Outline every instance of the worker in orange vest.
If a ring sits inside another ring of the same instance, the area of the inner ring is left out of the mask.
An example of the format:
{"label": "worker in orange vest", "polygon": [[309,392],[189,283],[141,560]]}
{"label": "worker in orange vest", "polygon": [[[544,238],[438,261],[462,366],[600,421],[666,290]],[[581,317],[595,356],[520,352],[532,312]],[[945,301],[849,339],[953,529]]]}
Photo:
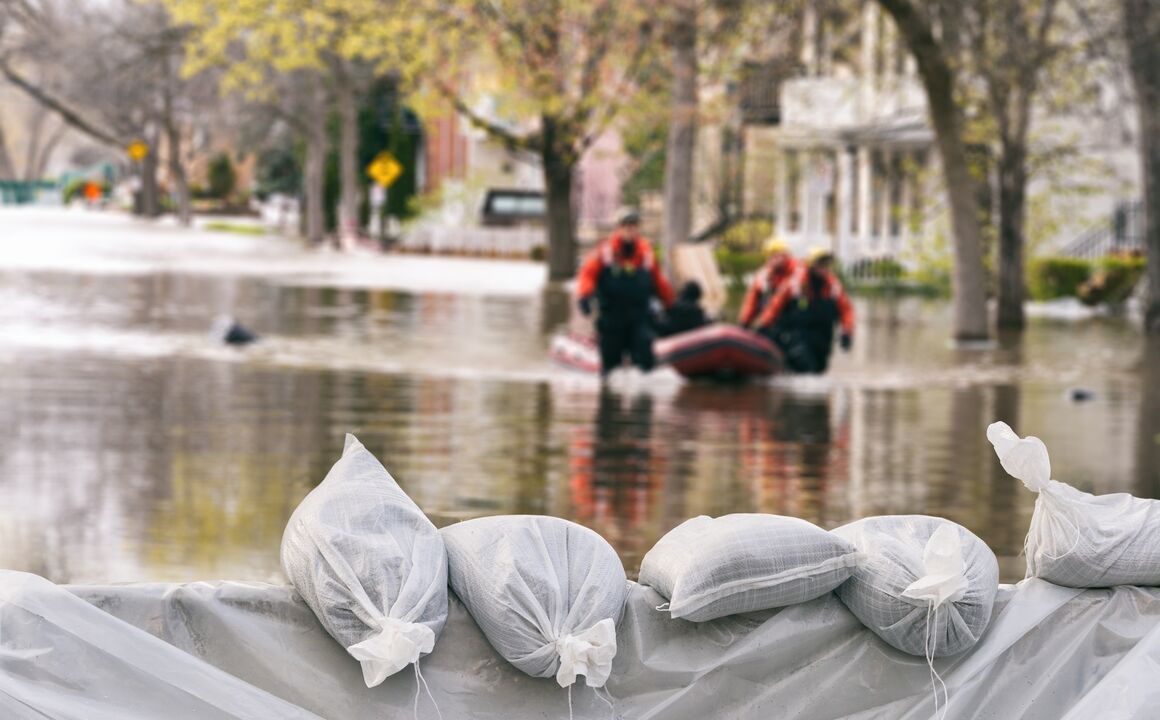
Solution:
{"label": "worker in orange vest", "polygon": [[596,326],[600,348],[602,375],[606,376],[622,363],[625,355],[629,356],[634,365],[647,372],[655,366],[655,359],[652,346],[655,335],[652,325],[651,303],[656,297],[666,309],[674,303],[674,291],[655,260],[650,242],[639,233],[640,217],[634,210],[621,215],[618,228],[589,255],[581,268],[577,281],[576,294],[580,311],[586,316],[591,315],[595,303],[600,311]]}
{"label": "worker in orange vest", "polygon": [[739,318],[740,325],[747,328],[756,321],[770,301],[799,268],[799,263],[790,252],[787,244],[775,236],[766,243],[764,249],[768,259],[752,278],[743,303]]}
{"label": "worker in orange vest", "polygon": [[820,373],[826,371],[833,344],[835,325],[841,325],[840,344],[844,352],[852,348],[854,324],[854,308],[832,269],[834,258],[830,251],[818,248],[812,251],[804,268],[799,269],[777,293],[757,321],[757,326],[783,349],[788,367],[795,372]]}

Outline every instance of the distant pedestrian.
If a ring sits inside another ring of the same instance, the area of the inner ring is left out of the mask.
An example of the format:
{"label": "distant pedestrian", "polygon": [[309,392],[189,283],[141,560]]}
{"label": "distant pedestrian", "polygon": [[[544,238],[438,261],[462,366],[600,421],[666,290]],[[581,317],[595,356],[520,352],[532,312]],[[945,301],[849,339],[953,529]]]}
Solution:
{"label": "distant pedestrian", "polygon": [[621,215],[617,229],[591,253],[582,266],[577,279],[576,294],[580,311],[587,317],[598,306],[599,314],[596,324],[601,356],[602,375],[606,376],[622,364],[625,354],[630,357],[634,365],[647,372],[655,366],[655,359],[652,346],[654,337],[650,306],[654,298],[658,298],[664,308],[671,306],[674,300],[673,290],[657,264],[649,241],[639,234],[640,216],[633,210]]}
{"label": "distant pedestrian", "polygon": [[87,204],[91,206],[97,205],[102,198],[103,192],[100,185],[96,182],[92,180],[87,180],[83,186],[83,195]]}

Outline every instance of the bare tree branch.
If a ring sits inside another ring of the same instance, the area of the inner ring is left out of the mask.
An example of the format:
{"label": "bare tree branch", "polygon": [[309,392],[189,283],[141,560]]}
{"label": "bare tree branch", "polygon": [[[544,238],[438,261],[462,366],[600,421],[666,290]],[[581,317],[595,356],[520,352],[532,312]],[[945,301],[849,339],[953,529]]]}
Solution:
{"label": "bare tree branch", "polygon": [[483,130],[512,150],[522,150],[532,152],[538,152],[543,139],[539,133],[534,133],[524,136],[517,135],[510,130],[491,121],[480,115],[471,108],[442,80],[436,80],[435,85],[440,94],[451,103],[456,111],[467,119],[474,126]]}
{"label": "bare tree branch", "polygon": [[119,148],[124,142],[113,134],[97,127],[82,117],[79,113],[28,80],[11,66],[6,60],[0,58],[0,72],[7,80],[30,96],[39,103],[56,113],[68,124],[83,133],[105,144]]}

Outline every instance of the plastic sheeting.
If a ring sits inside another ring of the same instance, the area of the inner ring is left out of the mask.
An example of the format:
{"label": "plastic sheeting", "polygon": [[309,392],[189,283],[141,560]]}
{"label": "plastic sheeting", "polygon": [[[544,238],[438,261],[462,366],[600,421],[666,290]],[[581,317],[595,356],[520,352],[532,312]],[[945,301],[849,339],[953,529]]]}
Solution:
{"label": "plastic sheeting", "polygon": [[[326,633],[290,588],[237,582],[61,587],[22,573],[0,572],[0,718],[92,718],[284,718],[373,719],[414,717],[415,677],[401,672],[374,689],[365,688],[359,666]],[[576,718],[660,718],[671,719],[796,717],[802,720],[853,718],[926,719],[935,714],[926,661],[892,649],[863,627],[831,593],[806,604],[701,623],[674,620],[654,609],[663,599],[650,589],[633,584],[618,632],[619,648],[607,688],[616,703],[613,712],[587,688],[572,688]],[[951,692],[946,718],[1074,720],[1154,717],[1160,702],[1160,589],[1122,587],[1109,590],[1069,590],[1035,579],[999,589],[992,625],[970,653],[934,661]],[[551,679],[528,678],[496,655],[458,601],[452,598],[447,626],[432,654],[420,664],[444,718],[567,718],[567,692]],[[424,694],[417,716],[432,719],[436,712]]]}

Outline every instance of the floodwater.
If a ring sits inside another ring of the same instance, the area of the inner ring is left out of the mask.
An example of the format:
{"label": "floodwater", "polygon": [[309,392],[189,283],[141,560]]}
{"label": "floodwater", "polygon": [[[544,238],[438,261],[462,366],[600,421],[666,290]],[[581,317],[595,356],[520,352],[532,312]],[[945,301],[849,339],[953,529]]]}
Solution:
{"label": "floodwater", "polygon": [[[633,575],[643,554],[664,532],[692,515],[761,511],[799,516],[829,528],[869,514],[924,513],[948,517],[970,528],[997,551],[1006,580],[1022,577],[1021,550],[1035,496],[1001,471],[985,438],[986,424],[1000,418],[1048,443],[1055,477],[1087,490],[1160,497],[1160,347],[1149,350],[1127,320],[1065,312],[1034,317],[1026,333],[988,348],[956,349],[947,344],[948,306],[940,301],[859,301],[855,352],[837,357],[831,375],[728,387],[685,383],[670,371],[617,377],[604,389],[596,379],[551,366],[545,356],[550,336],[567,321],[567,295],[543,289],[541,269],[528,263],[387,257],[348,258],[304,252],[291,243],[135,224],[124,218],[44,211],[0,212],[0,539],[0,567],[36,572],[58,582],[279,578],[278,549],[284,521],[341,452],[344,433],[355,432],[437,524],[499,513],[540,513],[569,518],[596,529],[615,546]],[[207,335],[215,315],[237,314],[265,339],[244,351],[218,347]],[[1078,387],[1093,393],[1084,403],[1069,396]]]}

